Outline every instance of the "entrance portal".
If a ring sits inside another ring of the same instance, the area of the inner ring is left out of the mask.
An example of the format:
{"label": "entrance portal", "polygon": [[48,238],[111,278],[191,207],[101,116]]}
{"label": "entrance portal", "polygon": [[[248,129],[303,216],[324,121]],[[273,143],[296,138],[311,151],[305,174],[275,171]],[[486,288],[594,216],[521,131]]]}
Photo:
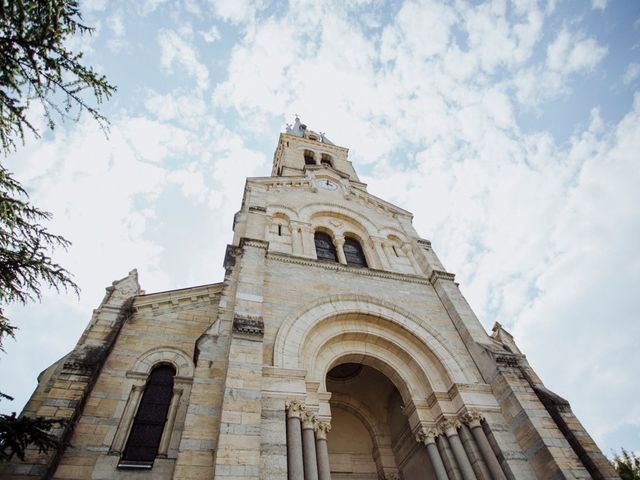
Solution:
{"label": "entrance portal", "polygon": [[372,480],[398,478],[413,480],[435,478],[430,476],[432,469],[424,448],[417,443],[404,413],[404,405],[398,389],[383,373],[369,366],[357,363],[344,363],[335,367],[328,373],[326,381],[327,391],[331,392],[332,428],[328,435],[329,456],[332,480]]}

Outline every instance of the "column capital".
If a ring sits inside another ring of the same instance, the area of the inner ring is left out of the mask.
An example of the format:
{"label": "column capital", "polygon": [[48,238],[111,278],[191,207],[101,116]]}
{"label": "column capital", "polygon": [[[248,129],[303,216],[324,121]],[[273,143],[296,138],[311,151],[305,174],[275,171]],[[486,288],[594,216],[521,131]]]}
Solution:
{"label": "column capital", "polygon": [[337,234],[333,236],[333,239],[336,245],[336,246],[341,245],[343,245],[345,241],[345,237],[343,235]]}
{"label": "column capital", "polygon": [[460,425],[460,422],[455,418],[445,418],[438,423],[437,427],[440,432],[444,433],[448,437],[450,437],[457,434],[457,429]]}
{"label": "column capital", "polygon": [[301,415],[302,427],[303,430],[310,429],[314,430],[317,422],[317,416],[316,414],[305,409],[303,410]]}
{"label": "column capital", "polygon": [[302,414],[306,409],[306,407],[304,403],[298,400],[288,400],[285,405],[287,413],[288,418],[300,418]]}
{"label": "column capital", "polygon": [[331,430],[331,426],[330,422],[324,421],[318,421],[315,426],[316,438],[318,440],[326,440],[327,436],[327,433]]}
{"label": "column capital", "polygon": [[482,414],[478,411],[474,411],[470,411],[466,413],[461,417],[461,421],[466,424],[471,428],[481,427],[481,422],[484,418]]}
{"label": "column capital", "polygon": [[416,434],[416,441],[425,445],[429,445],[430,444],[435,443],[435,439],[439,433],[436,429],[432,428],[422,427]]}

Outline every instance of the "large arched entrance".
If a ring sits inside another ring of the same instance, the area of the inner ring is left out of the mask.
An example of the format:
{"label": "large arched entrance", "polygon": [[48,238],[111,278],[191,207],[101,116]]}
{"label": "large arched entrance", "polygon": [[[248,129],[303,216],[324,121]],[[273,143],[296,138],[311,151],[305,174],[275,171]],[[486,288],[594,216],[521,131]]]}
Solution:
{"label": "large arched entrance", "polygon": [[[287,402],[287,451],[289,479],[297,479],[303,470],[315,471],[314,462],[317,454],[319,478],[338,480],[408,480],[443,479],[448,477],[439,454],[440,448],[448,465],[453,465],[449,444],[441,431],[435,429],[436,424],[444,419],[457,416],[459,408],[465,402],[458,395],[458,386],[477,381],[476,372],[463,368],[452,352],[452,347],[429,324],[398,307],[370,297],[337,296],[315,302],[283,322],[274,341],[274,366],[304,372],[304,390],[297,391],[297,399]],[[458,455],[465,455],[454,428],[450,431]],[[436,437],[440,440],[437,449],[434,442]]]}
{"label": "large arched entrance", "polygon": [[331,393],[330,405],[332,420],[332,428],[328,435],[329,455],[332,480],[371,480],[401,478],[407,480],[430,479],[432,469],[426,451],[416,442],[408,421],[401,395],[395,385],[385,374],[370,366],[360,363],[345,362],[333,367],[327,375],[326,382],[327,391]]}

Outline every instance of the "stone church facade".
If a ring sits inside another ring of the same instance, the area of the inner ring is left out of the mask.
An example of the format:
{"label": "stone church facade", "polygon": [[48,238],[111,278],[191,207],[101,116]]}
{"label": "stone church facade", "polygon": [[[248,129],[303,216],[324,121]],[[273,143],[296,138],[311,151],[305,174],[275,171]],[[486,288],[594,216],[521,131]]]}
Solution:
{"label": "stone church facade", "polygon": [[234,242],[227,247],[223,282],[147,295],[140,289],[135,271],[112,284],[73,351],[44,371],[23,413],[66,420],[56,433],[66,445],[60,452],[29,452],[26,461],[0,465],[0,478],[111,479],[178,479],[369,480],[612,479],[618,476],[564,400],[545,388],[508,332],[497,323],[488,335],[460,292],[453,274],[445,270],[428,240],[419,237],[412,225],[412,214],[370,194],[348,159],[346,150],[297,121],[280,135],[270,176],[247,179],[241,209],[234,217]]}

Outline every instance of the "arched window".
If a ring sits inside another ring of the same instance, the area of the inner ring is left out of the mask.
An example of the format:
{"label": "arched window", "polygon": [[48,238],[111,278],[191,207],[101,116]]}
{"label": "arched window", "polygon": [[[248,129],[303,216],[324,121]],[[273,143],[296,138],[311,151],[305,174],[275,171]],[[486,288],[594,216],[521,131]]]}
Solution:
{"label": "arched window", "polygon": [[330,156],[326,154],[322,154],[321,159],[321,164],[326,166],[333,167],[332,163],[331,158]]}
{"label": "arched window", "polygon": [[305,165],[314,165],[316,164],[313,152],[309,151],[310,150],[305,150],[304,153],[304,157]]}
{"label": "arched window", "polygon": [[174,378],[176,371],[173,366],[161,365],[153,369],[147,381],[122,457],[122,461],[144,464],[152,464],[157,454],[166,421],[167,415],[173,392]]}
{"label": "arched window", "polygon": [[343,248],[346,260],[348,265],[356,265],[360,266],[367,267],[366,259],[364,253],[360,244],[356,239],[350,237],[346,237]]}
{"label": "arched window", "polygon": [[332,241],[331,236],[326,233],[322,232],[315,232],[314,238],[316,251],[317,256],[318,260],[324,260],[336,262],[338,261],[335,247]]}

